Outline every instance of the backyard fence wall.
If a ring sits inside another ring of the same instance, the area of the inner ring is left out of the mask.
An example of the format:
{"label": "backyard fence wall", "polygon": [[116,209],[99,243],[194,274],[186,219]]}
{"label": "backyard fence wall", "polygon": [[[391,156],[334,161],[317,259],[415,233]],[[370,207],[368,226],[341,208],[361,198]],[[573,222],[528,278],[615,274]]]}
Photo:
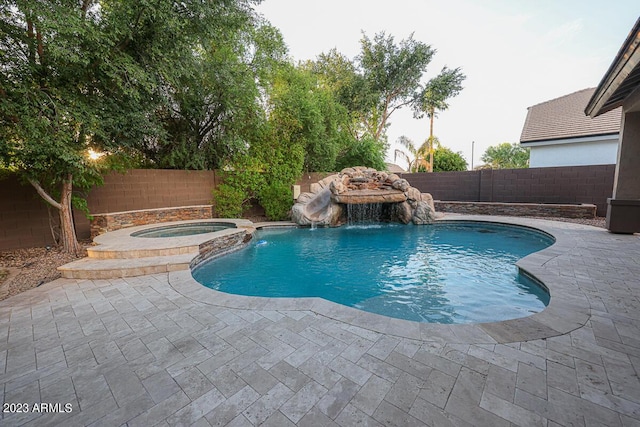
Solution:
{"label": "backyard fence wall", "polygon": [[[53,240],[50,229],[48,209],[45,203],[30,184],[23,184],[13,175],[0,179],[0,250],[6,249],[30,247],[41,247],[51,244]],[[49,209],[57,222],[57,211],[53,208]]]}
{"label": "backyard fence wall", "polygon": [[[146,170],[131,170],[124,174],[114,173],[107,174],[104,178],[104,185],[92,189],[86,194],[79,194],[87,199],[89,211],[94,214],[156,208],[201,205],[212,204],[212,190],[218,183],[218,177],[215,171]],[[58,223],[58,210],[48,207],[31,185],[20,183],[14,175],[0,181],[0,250],[18,248],[52,245],[53,239],[49,224],[49,211],[54,222]],[[90,222],[83,212],[73,211],[78,237],[82,239],[90,238]]]}
{"label": "backyard fence wall", "polygon": [[[606,214],[606,199],[612,196],[615,165],[586,166],[508,170],[491,170],[460,172],[402,174],[412,185],[422,191],[431,193],[436,200],[461,201],[546,203],[591,203],[597,205],[599,217]],[[132,170],[124,174],[113,173],[106,175],[104,185],[93,189],[83,196],[87,198],[89,210],[95,214],[167,207],[189,206],[212,204],[212,191],[222,180],[216,171],[140,170]],[[13,176],[0,180],[0,250],[50,245],[53,241],[49,225],[49,212],[57,223],[57,210],[48,207],[31,186],[22,184]],[[75,212],[76,229],[80,238],[88,238],[90,234],[89,222],[82,212]],[[328,173],[304,174],[298,182],[303,192],[308,191],[311,184],[325,177]]]}
{"label": "backyard fence wall", "polygon": [[597,216],[606,216],[606,200],[612,196],[615,165],[582,166],[468,171],[458,172],[401,174],[413,186],[424,192],[430,192],[435,200],[518,203],[584,203],[597,205]]}

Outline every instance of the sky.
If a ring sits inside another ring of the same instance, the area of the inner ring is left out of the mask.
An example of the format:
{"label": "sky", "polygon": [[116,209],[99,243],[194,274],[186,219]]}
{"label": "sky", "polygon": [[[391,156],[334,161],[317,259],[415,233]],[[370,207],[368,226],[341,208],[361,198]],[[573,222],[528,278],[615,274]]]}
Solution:
{"label": "sky", "polygon": [[[528,107],[590,87],[596,87],[607,70],[640,14],[640,1],[636,0],[405,0],[265,0],[255,9],[280,30],[294,62],[316,59],[318,55],[333,48],[352,59],[358,55],[363,32],[370,38],[382,31],[393,36],[397,43],[413,34],[414,38],[437,50],[425,75],[425,81],[437,75],[444,66],[451,68],[460,67],[467,77],[462,92],[450,101],[448,110],[439,113],[434,123],[434,133],[443,145],[463,155],[471,168],[473,151],[473,167],[481,164],[480,158],[488,147],[505,142],[519,142]],[[419,146],[428,136],[428,118],[414,119],[410,107],[391,114],[387,136],[391,147],[387,154],[387,161],[394,162],[394,150],[404,148],[396,143],[403,134]],[[405,168],[407,163],[398,157],[396,163]]]}

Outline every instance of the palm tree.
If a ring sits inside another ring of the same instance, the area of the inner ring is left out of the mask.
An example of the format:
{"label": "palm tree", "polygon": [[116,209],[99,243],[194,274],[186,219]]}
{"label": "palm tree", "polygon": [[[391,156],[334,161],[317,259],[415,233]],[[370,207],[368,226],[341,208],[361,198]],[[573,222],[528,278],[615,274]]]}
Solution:
{"label": "palm tree", "polygon": [[458,68],[451,70],[446,67],[444,67],[439,75],[432,79],[423,87],[414,104],[414,116],[419,119],[426,114],[430,122],[430,126],[429,137],[427,141],[429,146],[428,150],[429,158],[429,172],[433,172],[433,146],[434,138],[433,131],[434,119],[437,115],[437,111],[445,111],[449,106],[446,99],[456,96],[462,89],[462,83],[466,77]]}
{"label": "palm tree", "polygon": [[399,149],[395,149],[394,154],[394,163],[398,157],[399,157],[408,162],[408,170],[411,172],[423,172],[429,170],[429,162],[426,160],[429,147],[428,140],[424,142],[421,146],[416,147],[412,140],[404,135],[398,138],[398,142],[407,149],[408,153]]}

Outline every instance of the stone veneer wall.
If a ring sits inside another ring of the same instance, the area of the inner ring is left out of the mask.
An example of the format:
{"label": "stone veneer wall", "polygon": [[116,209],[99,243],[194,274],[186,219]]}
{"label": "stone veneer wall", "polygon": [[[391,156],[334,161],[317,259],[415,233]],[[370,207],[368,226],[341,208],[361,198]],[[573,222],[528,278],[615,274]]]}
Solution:
{"label": "stone veneer wall", "polygon": [[248,242],[252,239],[253,233],[245,229],[241,229],[231,233],[216,237],[199,245],[199,255],[192,260],[190,264],[190,268],[194,268],[199,264],[208,259],[221,256],[225,254],[230,253],[242,248]]}
{"label": "stone veneer wall", "polygon": [[191,206],[141,210],[99,214],[94,214],[90,224],[91,234],[91,238],[107,232],[129,227],[157,223],[185,220],[208,219],[212,218],[212,205],[202,205],[200,206]]}
{"label": "stone veneer wall", "polygon": [[517,203],[477,202],[434,201],[435,207],[437,212],[451,212],[465,214],[520,216],[559,217],[570,218],[595,218],[597,206],[593,204],[539,204]]}

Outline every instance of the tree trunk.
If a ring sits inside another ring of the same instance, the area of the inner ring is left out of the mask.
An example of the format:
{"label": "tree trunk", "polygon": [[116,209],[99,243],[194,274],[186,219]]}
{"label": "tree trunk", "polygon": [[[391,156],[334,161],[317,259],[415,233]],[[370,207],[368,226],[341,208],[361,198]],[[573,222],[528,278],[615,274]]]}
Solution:
{"label": "tree trunk", "polygon": [[57,202],[44,190],[38,181],[30,179],[29,181],[34,187],[40,196],[49,204],[58,209],[60,218],[60,227],[61,233],[60,238],[64,252],[72,254],[78,257],[81,253],[81,248],[77,240],[72,213],[72,208],[71,204],[73,187],[71,174],[69,174],[62,184],[61,195],[61,201]]}
{"label": "tree trunk", "polygon": [[73,254],[77,257],[80,255],[81,249],[77,239],[74,224],[72,213],[72,181],[70,175],[67,180],[63,181],[62,188],[60,215],[61,241],[65,252]]}
{"label": "tree trunk", "polygon": [[433,159],[434,155],[433,146],[433,134],[434,114],[434,110],[432,110],[430,114],[430,126],[429,147],[429,172],[433,172]]}

